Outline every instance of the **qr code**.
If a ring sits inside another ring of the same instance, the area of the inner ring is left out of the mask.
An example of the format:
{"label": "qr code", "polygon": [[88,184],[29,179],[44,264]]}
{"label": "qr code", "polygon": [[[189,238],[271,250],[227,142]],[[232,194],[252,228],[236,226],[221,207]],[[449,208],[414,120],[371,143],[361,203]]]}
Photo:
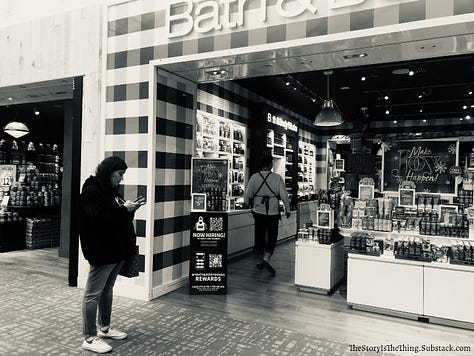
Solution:
{"label": "qr code", "polygon": [[210,231],[222,231],[223,229],[223,219],[222,217],[214,218],[211,217],[210,220]]}
{"label": "qr code", "polygon": [[221,268],[222,266],[222,254],[209,254],[209,267],[212,268]]}

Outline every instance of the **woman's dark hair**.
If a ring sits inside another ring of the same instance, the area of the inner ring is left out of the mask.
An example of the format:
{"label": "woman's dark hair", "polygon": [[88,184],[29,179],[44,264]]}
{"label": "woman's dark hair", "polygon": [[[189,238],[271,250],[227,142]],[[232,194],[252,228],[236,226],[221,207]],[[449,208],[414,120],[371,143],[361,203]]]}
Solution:
{"label": "woman's dark hair", "polygon": [[266,153],[262,155],[261,162],[262,167],[272,167],[273,163],[273,158],[271,154]]}
{"label": "woman's dark hair", "polygon": [[120,158],[115,156],[105,158],[102,162],[100,162],[96,169],[96,177],[104,181],[110,180],[110,177],[114,171],[122,170],[126,170],[128,167],[126,163]]}

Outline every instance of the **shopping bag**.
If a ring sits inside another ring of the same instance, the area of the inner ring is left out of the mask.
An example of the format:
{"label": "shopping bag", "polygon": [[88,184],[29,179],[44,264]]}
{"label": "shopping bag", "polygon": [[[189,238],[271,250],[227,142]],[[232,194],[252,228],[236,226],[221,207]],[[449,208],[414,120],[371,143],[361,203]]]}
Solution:
{"label": "shopping bag", "polygon": [[135,246],[132,254],[129,255],[125,260],[119,272],[119,275],[129,278],[137,277],[139,275],[138,260],[139,250],[138,246]]}

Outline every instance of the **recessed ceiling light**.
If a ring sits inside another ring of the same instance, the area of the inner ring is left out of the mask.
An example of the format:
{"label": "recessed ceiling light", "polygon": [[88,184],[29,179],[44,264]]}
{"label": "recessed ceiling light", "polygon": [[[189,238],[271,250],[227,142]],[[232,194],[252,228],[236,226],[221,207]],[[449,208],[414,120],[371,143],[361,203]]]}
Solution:
{"label": "recessed ceiling light", "polygon": [[384,98],[384,100],[389,100],[389,96],[387,95],[385,95]]}
{"label": "recessed ceiling light", "polygon": [[463,105],[463,107],[462,107],[464,110],[467,109],[467,105]]}
{"label": "recessed ceiling light", "polygon": [[425,123],[428,121],[425,119],[421,120]]}
{"label": "recessed ceiling light", "polygon": [[14,99],[12,97],[8,97],[9,102],[10,101]]}
{"label": "recessed ceiling light", "polygon": [[470,107],[473,108],[474,108],[474,104],[471,104]]}
{"label": "recessed ceiling light", "polygon": [[471,118],[471,116],[470,115],[466,115],[465,118],[465,119],[470,120]]}
{"label": "recessed ceiling light", "polygon": [[363,75],[361,78],[361,81],[365,81],[366,79],[365,75],[364,77]]}
{"label": "recessed ceiling light", "polygon": [[415,74],[413,70],[410,70],[408,74],[409,76],[413,76]]}
{"label": "recessed ceiling light", "polygon": [[285,83],[286,86],[289,86],[290,84],[289,80],[288,82],[287,80]]}
{"label": "recessed ceiling light", "polygon": [[219,79],[224,79],[228,73],[227,70],[219,68],[213,68],[215,69],[210,69],[206,71],[207,78],[212,80]]}
{"label": "recessed ceiling light", "polygon": [[473,92],[470,88],[468,91],[469,96],[470,95],[474,94],[473,93]]}
{"label": "recessed ceiling light", "polygon": [[422,113],[423,111],[422,107],[420,110],[419,108],[419,112]]}
{"label": "recessed ceiling light", "polygon": [[385,112],[386,115],[390,114],[390,112],[391,111],[387,110]]}
{"label": "recessed ceiling light", "polygon": [[393,123],[396,124],[397,124],[397,120],[394,120]]}
{"label": "recessed ceiling light", "polygon": [[347,60],[350,59],[359,58],[363,58],[368,56],[368,54],[366,53],[355,53],[357,54],[352,54],[344,55],[343,58]]}

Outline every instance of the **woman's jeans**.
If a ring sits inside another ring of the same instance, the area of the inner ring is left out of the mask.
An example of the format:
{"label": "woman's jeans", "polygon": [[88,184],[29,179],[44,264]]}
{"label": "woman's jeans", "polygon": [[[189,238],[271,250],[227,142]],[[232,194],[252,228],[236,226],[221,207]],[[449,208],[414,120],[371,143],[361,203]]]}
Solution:
{"label": "woman's jeans", "polygon": [[97,335],[96,318],[98,309],[98,316],[99,326],[109,326],[112,307],[113,295],[113,287],[123,262],[118,262],[120,263],[95,266],[91,265],[89,272],[83,300],[83,333],[85,338],[92,337]]}

